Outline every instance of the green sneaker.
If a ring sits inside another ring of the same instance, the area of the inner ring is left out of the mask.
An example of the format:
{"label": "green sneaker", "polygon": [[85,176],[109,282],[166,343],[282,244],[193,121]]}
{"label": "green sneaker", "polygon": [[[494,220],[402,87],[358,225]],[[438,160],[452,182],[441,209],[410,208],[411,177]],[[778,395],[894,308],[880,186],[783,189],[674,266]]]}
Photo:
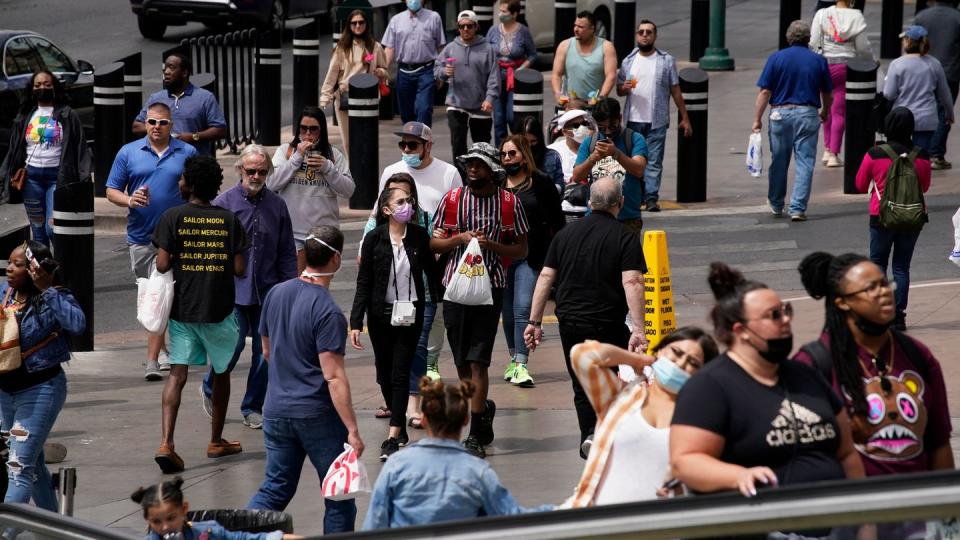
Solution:
{"label": "green sneaker", "polygon": [[437,381],[441,379],[441,375],[439,373],[438,364],[428,364],[427,369],[425,376],[427,377],[432,381]]}
{"label": "green sneaker", "polygon": [[513,379],[514,375],[517,365],[515,361],[511,360],[508,364],[503,376],[503,380],[508,382]]}
{"label": "green sneaker", "polygon": [[511,384],[524,388],[531,388],[535,386],[534,381],[528,370],[526,363],[517,363],[514,372],[513,376],[510,380]]}

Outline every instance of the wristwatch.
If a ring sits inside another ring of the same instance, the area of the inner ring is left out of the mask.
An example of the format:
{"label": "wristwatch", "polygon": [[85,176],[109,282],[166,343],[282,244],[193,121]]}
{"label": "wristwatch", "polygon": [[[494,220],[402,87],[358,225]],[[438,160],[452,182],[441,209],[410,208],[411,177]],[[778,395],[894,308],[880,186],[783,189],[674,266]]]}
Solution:
{"label": "wristwatch", "polygon": [[528,320],[527,322],[529,326],[530,325],[537,327],[541,327],[542,325],[542,321],[540,321]]}
{"label": "wristwatch", "polygon": [[199,142],[200,140],[200,136],[198,132],[194,132],[191,136],[192,140],[195,142]]}

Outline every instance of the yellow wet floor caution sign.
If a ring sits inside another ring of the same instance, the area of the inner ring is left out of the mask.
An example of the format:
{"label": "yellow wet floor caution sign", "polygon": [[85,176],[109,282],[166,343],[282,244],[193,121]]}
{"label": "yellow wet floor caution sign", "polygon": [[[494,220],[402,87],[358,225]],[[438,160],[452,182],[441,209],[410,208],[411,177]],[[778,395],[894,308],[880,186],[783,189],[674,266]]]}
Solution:
{"label": "yellow wet floor caution sign", "polygon": [[643,242],[643,251],[648,271],[644,275],[645,297],[645,313],[644,318],[645,334],[651,350],[663,337],[676,330],[676,317],[673,298],[670,267],[667,244],[666,232],[655,230],[645,232]]}

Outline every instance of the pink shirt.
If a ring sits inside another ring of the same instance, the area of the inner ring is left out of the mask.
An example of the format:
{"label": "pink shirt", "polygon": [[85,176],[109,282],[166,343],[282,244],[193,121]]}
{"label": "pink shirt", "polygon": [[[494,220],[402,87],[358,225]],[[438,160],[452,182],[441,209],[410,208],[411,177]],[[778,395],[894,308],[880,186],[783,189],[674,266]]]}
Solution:
{"label": "pink shirt", "polygon": [[[870,215],[879,216],[879,198],[876,191],[870,187],[871,181],[875,182],[880,193],[883,194],[887,172],[893,161],[877,147],[873,147],[866,153],[856,176],[856,186],[859,192],[864,193],[870,192]],[[925,157],[916,157],[915,166],[922,191],[927,192],[931,183],[931,167],[929,159]],[[893,145],[896,150],[904,150],[901,145]]]}

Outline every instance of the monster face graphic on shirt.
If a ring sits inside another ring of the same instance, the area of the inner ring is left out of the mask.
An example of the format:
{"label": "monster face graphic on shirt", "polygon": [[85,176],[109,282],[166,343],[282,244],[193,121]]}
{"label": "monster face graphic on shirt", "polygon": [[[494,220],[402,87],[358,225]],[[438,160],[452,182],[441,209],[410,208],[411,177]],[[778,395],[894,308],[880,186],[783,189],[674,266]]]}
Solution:
{"label": "monster face graphic on shirt", "polygon": [[28,140],[45,148],[59,145],[62,137],[62,127],[58,121],[46,115],[36,115],[26,127],[26,135]]}
{"label": "monster face graphic on shirt", "polygon": [[888,376],[877,376],[864,380],[865,391],[868,411],[865,417],[859,414],[853,415],[853,438],[858,451],[878,461],[899,461],[914,458],[923,451],[923,438],[927,422],[927,412],[922,398],[924,389],[923,379],[915,372],[906,370],[898,377]]}

